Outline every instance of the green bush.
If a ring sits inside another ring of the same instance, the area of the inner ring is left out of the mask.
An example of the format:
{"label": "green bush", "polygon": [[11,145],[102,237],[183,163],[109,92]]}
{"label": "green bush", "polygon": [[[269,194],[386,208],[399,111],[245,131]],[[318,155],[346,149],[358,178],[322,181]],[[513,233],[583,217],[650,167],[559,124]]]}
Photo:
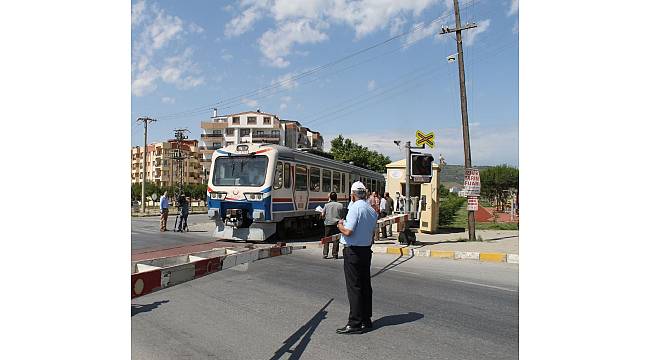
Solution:
{"label": "green bush", "polygon": [[464,204],[466,200],[465,199],[454,194],[450,194],[440,200],[438,226],[447,226],[454,223],[455,217],[458,211]]}

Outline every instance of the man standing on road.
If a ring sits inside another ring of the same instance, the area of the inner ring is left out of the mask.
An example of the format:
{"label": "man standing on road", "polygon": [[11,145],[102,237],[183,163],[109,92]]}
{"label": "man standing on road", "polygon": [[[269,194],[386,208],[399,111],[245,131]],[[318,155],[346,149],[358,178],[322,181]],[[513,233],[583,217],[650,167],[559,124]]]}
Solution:
{"label": "man standing on road", "polygon": [[[393,205],[393,201],[388,192],[386,192],[381,200],[380,208],[381,212],[381,217],[383,218],[392,215],[393,209],[394,209]],[[386,231],[386,227],[388,227],[388,236],[392,237],[392,225],[382,226],[382,239],[387,237]]]}
{"label": "man standing on road", "polygon": [[167,221],[169,213],[169,204],[168,193],[165,191],[163,195],[160,200],[160,212],[161,216],[160,221],[160,231],[162,232],[167,231]]}
{"label": "man standing on road", "polygon": [[344,271],[350,308],[349,316],[347,325],[335,331],[340,334],[349,334],[360,333],[367,329],[372,328],[372,291],[370,273],[372,240],[377,220],[377,213],[365,200],[367,192],[365,186],[360,182],[356,182],[351,186],[353,204],[349,209],[346,219],[338,222],[338,230],[342,233],[341,242],[344,246],[343,252],[344,260]]}
{"label": "man standing on road", "polygon": [[[341,220],[343,209],[343,205],[337,202],[337,195],[335,192],[331,192],[329,196],[329,202],[324,205],[324,209],[320,218],[324,218],[325,232],[324,236],[326,237],[334,235],[339,233],[337,226],[339,220]],[[338,259],[339,247],[339,240],[332,240],[332,254],[334,259]],[[323,246],[323,257],[325,260],[328,256],[329,250],[329,243],[325,243]]]}
{"label": "man standing on road", "polygon": [[181,194],[179,198],[179,222],[177,232],[181,232],[187,228],[187,220],[189,212],[189,204],[184,194]]}

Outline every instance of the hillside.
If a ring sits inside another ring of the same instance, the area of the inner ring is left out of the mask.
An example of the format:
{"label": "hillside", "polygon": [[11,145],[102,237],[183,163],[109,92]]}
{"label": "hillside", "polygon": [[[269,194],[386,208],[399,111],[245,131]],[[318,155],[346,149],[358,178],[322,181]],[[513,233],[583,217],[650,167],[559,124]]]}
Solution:
{"label": "hillside", "polygon": [[[464,165],[452,165],[446,164],[443,168],[441,172],[441,183],[455,183],[461,185],[461,187],[464,182]],[[478,170],[483,170],[488,168],[491,166],[477,166]]]}

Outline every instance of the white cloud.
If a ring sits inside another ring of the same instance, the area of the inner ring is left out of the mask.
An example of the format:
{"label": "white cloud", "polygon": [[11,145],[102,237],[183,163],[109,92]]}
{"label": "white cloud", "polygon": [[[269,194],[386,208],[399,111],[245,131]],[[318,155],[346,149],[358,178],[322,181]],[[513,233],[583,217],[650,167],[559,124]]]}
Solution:
{"label": "white cloud", "polygon": [[283,89],[288,89],[286,90],[292,89],[298,86],[298,82],[294,79],[292,78],[296,76],[296,74],[294,73],[288,73],[286,74],[281,76],[277,78],[272,81],[272,85],[278,85]]}
{"label": "white cloud", "polygon": [[473,28],[466,31],[466,36],[464,39],[464,43],[468,46],[472,46],[477,36],[482,33],[486,31],[490,25],[490,19],[485,19],[487,20],[483,20],[478,23],[476,28]]}
{"label": "white cloud", "polygon": [[252,29],[255,22],[262,17],[261,8],[260,10],[256,5],[245,10],[238,16],[232,19],[227,23],[225,27],[224,34],[228,37],[235,37],[247,32]]}
{"label": "white cloud", "polygon": [[395,36],[402,33],[403,31],[403,26],[405,25],[406,21],[402,16],[394,18],[391,22],[390,29],[389,31],[390,35],[391,36]]}
{"label": "white cloud", "polygon": [[[157,4],[148,5],[144,2],[138,2],[133,7],[132,11],[133,17],[142,27],[133,44],[132,57],[133,61],[132,68],[132,95],[137,96],[143,96],[155,90],[160,81],[172,84],[181,89],[185,89],[201,85],[204,81],[197,64],[192,61],[192,52],[191,48],[185,48],[181,51],[180,43],[175,43],[176,40],[180,40],[185,33],[200,33],[204,31],[200,26],[190,23],[185,27],[183,20],[176,16],[167,14],[165,10],[159,8]],[[162,55],[166,53],[172,55]]]}
{"label": "white cloud", "polygon": [[266,31],[258,40],[261,52],[266,58],[271,66],[281,68],[287,67],[290,63],[284,58],[292,52],[294,44],[300,44],[317,43],[328,39],[327,35],[321,31],[327,25],[323,23],[312,24],[310,20],[304,19],[286,22],[276,29]]}
{"label": "white cloud", "polygon": [[143,12],[145,8],[145,0],[141,0],[132,5],[131,15],[132,19],[132,26],[138,25],[143,19]]}
{"label": "white cloud", "polygon": [[227,49],[222,49],[221,52],[222,53],[221,57],[224,61],[229,62],[234,58],[233,55],[229,53]]}
{"label": "white cloud", "polygon": [[175,98],[171,97],[162,97],[161,100],[162,103],[169,104],[174,104],[175,102]]}
{"label": "white cloud", "polygon": [[284,102],[289,102],[293,99],[292,98],[291,96],[285,96],[281,97],[281,100]]}
{"label": "white cloud", "polygon": [[258,102],[256,100],[252,99],[245,98],[241,100],[242,103],[249,107],[253,108],[258,106]]}
{"label": "white cloud", "polygon": [[287,109],[288,105],[285,103],[281,103],[280,106],[280,110],[284,110]]}
{"label": "white cloud", "polygon": [[435,34],[437,39],[443,35],[438,35],[441,29],[442,23],[440,20],[435,20],[428,24],[429,25],[424,25],[424,23],[418,23],[413,25],[412,30],[406,37],[403,41],[407,47],[425,38],[430,37]]}
{"label": "white cloud", "polygon": [[225,36],[232,37],[240,35],[252,29],[256,22],[267,16],[275,21],[274,28],[265,32],[258,40],[258,44],[269,65],[282,68],[290,64],[287,57],[297,52],[293,47],[297,45],[317,43],[329,39],[326,30],[333,24],[340,24],[348,26],[354,30],[357,40],[379,30],[389,28],[392,35],[399,33],[406,22],[406,16],[417,17],[426,9],[444,0],[300,0],[241,0],[237,15],[230,20],[224,30]]}
{"label": "white cloud", "polygon": [[518,13],[519,0],[511,0],[511,4],[510,9],[507,14],[509,16],[511,16],[517,13]]}
{"label": "white cloud", "polygon": [[376,81],[373,79],[369,81],[367,87],[369,91],[373,91],[376,87]]}
{"label": "white cloud", "polygon": [[195,33],[199,33],[199,34],[204,32],[205,31],[204,28],[194,23],[190,23],[189,26],[189,31]]}

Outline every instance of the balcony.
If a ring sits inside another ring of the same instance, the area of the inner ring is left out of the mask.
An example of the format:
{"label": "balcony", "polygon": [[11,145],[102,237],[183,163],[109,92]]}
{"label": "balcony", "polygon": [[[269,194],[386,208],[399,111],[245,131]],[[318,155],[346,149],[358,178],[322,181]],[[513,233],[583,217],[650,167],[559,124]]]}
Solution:
{"label": "balcony", "polygon": [[278,140],[280,139],[280,135],[278,134],[273,134],[265,133],[263,134],[253,134],[252,137],[254,139],[261,139],[274,140]]}
{"label": "balcony", "polygon": [[224,135],[222,134],[201,134],[200,137],[203,138],[223,138]]}

